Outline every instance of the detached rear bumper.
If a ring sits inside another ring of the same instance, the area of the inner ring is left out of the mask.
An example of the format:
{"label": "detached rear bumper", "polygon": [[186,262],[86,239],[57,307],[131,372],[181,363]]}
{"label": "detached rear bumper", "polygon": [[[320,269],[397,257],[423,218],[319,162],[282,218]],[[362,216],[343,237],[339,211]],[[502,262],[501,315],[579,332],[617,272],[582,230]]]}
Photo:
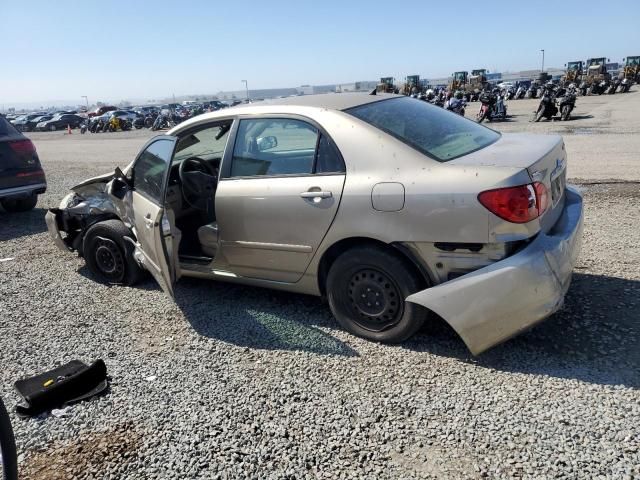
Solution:
{"label": "detached rear bumper", "polygon": [[558,310],[562,305],[571,281],[572,272],[581,248],[583,224],[583,204],[581,195],[573,188],[567,186],[565,206],[560,218],[549,233],[541,233],[522,250],[510,257],[456,279],[416,293],[406,298],[406,301],[421,305],[433,311],[445,319],[458,333],[472,353],[476,355],[501,342],[529,328]]}

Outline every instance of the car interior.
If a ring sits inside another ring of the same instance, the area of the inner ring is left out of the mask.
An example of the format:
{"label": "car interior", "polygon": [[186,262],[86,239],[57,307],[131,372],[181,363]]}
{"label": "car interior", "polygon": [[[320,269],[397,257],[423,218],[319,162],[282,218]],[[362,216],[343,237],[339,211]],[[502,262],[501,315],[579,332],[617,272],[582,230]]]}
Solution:
{"label": "car interior", "polygon": [[197,131],[187,133],[179,139],[170,169],[166,198],[166,202],[174,212],[176,227],[183,233],[178,253],[181,260],[189,262],[210,262],[215,255],[218,241],[217,226],[215,219],[215,193],[218,180],[220,165],[232,123],[228,121],[214,126],[207,126]]}

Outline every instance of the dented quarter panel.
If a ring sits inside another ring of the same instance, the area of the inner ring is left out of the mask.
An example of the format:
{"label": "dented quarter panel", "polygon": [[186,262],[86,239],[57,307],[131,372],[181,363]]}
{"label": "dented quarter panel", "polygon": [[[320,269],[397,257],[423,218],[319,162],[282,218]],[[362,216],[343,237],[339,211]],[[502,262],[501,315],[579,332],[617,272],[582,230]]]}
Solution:
{"label": "dented quarter panel", "polygon": [[580,251],[582,232],[582,198],[576,190],[567,188],[566,201],[561,218],[551,231],[546,233],[542,232],[523,249],[512,256],[454,280],[416,293],[407,297],[406,301],[421,305],[435,312],[447,321],[458,333],[472,353],[476,355],[530,327],[553,313],[562,305],[564,296],[570,285],[572,270]]}

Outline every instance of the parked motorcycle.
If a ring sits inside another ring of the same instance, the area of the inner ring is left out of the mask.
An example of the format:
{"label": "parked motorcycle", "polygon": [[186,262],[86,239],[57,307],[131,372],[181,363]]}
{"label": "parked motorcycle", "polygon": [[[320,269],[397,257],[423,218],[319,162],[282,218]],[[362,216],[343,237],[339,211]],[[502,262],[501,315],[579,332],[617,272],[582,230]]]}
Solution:
{"label": "parked motorcycle", "polygon": [[515,99],[523,99],[525,98],[526,90],[524,87],[520,86],[516,91],[515,95]]}
{"label": "parked motorcycle", "polygon": [[515,90],[512,88],[506,88],[504,92],[504,99],[507,100],[511,100],[515,98]]}
{"label": "parked motorcycle", "polygon": [[108,129],[103,131],[116,132],[118,130],[127,131],[132,128],[131,123],[128,119],[115,116],[112,116],[107,125]]}
{"label": "parked motorcycle", "polygon": [[495,104],[497,100],[495,95],[490,92],[482,92],[479,97],[479,101],[482,103],[476,117],[478,123],[482,123],[485,119],[491,122],[492,118],[492,113]]}
{"label": "parked motorcycle", "polygon": [[557,92],[555,96],[557,103],[557,107],[560,113],[560,117],[562,121],[570,120],[571,116],[571,112],[575,109],[576,97],[575,87],[571,88],[565,89],[561,89]]}
{"label": "parked motorcycle", "polygon": [[162,129],[169,129],[176,125],[175,121],[173,119],[170,115],[165,114],[161,114],[156,117],[154,122],[151,127],[151,130],[156,131]]}
{"label": "parked motorcycle", "polygon": [[617,90],[621,83],[619,79],[614,79],[616,80],[612,80],[605,92],[608,94],[615,94]]}
{"label": "parked motorcycle", "polygon": [[[466,103],[462,98],[455,97],[448,100],[446,104],[446,109],[464,117],[465,115],[465,109]],[[462,95],[459,96],[462,97]]]}
{"label": "parked motorcycle", "polygon": [[526,98],[530,99],[534,99],[537,98],[537,92],[538,90],[536,86],[532,84],[533,85],[530,85],[526,92]]}
{"label": "parked motorcycle", "polygon": [[620,83],[620,93],[626,93],[630,90],[631,84],[631,82],[626,78],[624,78]]}
{"label": "parked motorcycle", "polygon": [[558,109],[556,105],[555,92],[552,86],[547,86],[544,90],[542,97],[537,110],[534,116],[534,121],[539,122],[542,118],[546,118],[549,120],[558,113]]}
{"label": "parked motorcycle", "polygon": [[578,90],[582,96],[586,96],[588,93],[588,86],[586,82],[584,81],[582,81],[578,87]]}

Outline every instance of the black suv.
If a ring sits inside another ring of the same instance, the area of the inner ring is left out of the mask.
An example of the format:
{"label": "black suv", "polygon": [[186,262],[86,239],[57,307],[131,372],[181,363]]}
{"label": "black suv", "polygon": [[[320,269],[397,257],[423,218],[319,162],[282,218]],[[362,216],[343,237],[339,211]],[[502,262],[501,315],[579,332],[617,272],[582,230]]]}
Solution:
{"label": "black suv", "polygon": [[34,208],[37,202],[37,195],[44,193],[46,189],[46,178],[34,146],[32,142],[10,124],[4,117],[0,116],[0,203],[5,211],[12,212],[26,211]]}

